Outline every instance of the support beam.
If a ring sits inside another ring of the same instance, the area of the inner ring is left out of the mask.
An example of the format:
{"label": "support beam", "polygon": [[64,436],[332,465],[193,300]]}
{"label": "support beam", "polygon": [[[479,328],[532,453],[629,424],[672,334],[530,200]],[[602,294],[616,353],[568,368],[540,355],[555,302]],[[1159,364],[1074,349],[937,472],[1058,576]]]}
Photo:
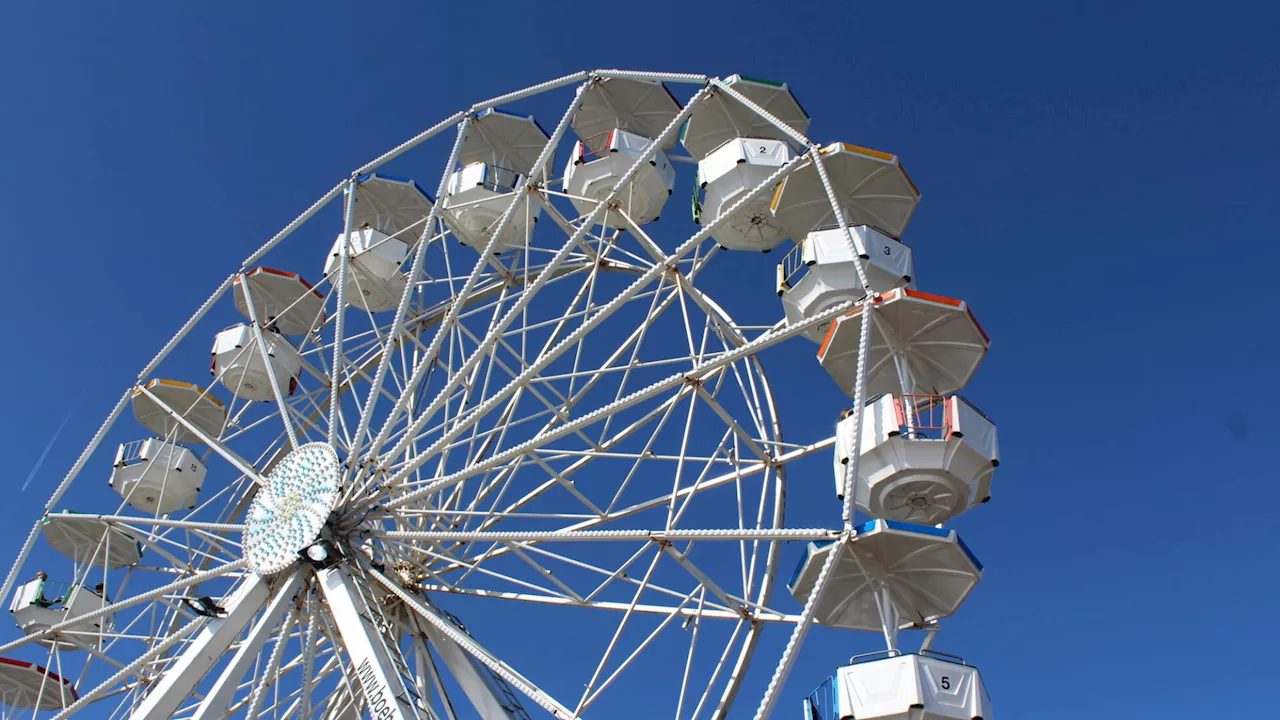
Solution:
{"label": "support beam", "polygon": [[164,720],[171,717],[190,696],[192,691],[213,665],[220,659],[251,619],[268,600],[269,592],[266,582],[257,574],[248,574],[242,582],[222,603],[227,612],[226,617],[209,620],[179,658],[159,675],[159,679],[131,716],[132,720]]}
{"label": "support beam", "polygon": [[255,660],[271,633],[283,617],[285,611],[293,599],[302,581],[302,572],[297,568],[279,583],[269,604],[238,649],[228,665],[200,704],[192,720],[209,720],[222,717],[243,677]]}
{"label": "support beam", "polygon": [[435,720],[434,714],[423,703],[415,687],[406,683],[406,668],[402,671],[403,660],[397,647],[388,647],[383,630],[377,624],[386,622],[380,612],[371,606],[365,593],[373,591],[367,581],[357,580],[345,564],[319,571],[319,585],[326,601],[364,696],[369,716],[374,720]]}
{"label": "support beam", "polygon": [[437,652],[449,672],[468,698],[482,720],[508,720],[512,717],[487,681],[486,676],[476,665],[468,653],[428,622],[416,623]]}
{"label": "support beam", "polygon": [[445,720],[457,720],[450,698],[444,686],[424,637],[420,636],[414,638],[415,659],[416,669],[420,686],[426,688],[426,681],[430,681],[436,692],[446,716]]}
{"label": "support beam", "polygon": [[370,571],[370,577],[380,583],[403,601],[406,607],[414,611],[437,631],[446,636],[487,668],[514,688],[524,694],[558,720],[576,720],[577,715],[492,654],[475,640],[442,617],[433,609],[429,607],[418,597],[409,593],[380,572]]}

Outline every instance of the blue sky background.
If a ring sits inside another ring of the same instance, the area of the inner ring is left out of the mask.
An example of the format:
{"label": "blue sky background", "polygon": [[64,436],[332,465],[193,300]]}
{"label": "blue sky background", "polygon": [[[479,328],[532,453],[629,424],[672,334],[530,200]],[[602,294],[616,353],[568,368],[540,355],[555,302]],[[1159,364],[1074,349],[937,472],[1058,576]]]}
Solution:
{"label": "blue sky background", "polygon": [[[576,70],[610,66],[786,79],[814,118],[813,135],[898,153],[925,195],[909,233],[922,290],[969,300],[995,344],[967,394],[1000,424],[1002,459],[991,502],[955,524],[988,569],[983,582],[936,642],[980,665],[1001,716],[1032,718],[1233,717],[1276,705],[1278,682],[1258,653],[1276,645],[1275,447],[1277,327],[1276,317],[1280,70],[1277,16],[1239,4],[817,3],[630,5],[591,3],[310,3],[287,8],[226,1],[201,8],[119,3],[10,3],[0,15],[0,217],[6,218],[0,451],[8,469],[0,546],[15,551],[52,489],[125,387],[188,315],[244,257],[353,168],[469,103]],[[800,698],[851,654],[876,648],[874,637],[818,630],[812,635],[776,715],[798,713]],[[831,523],[830,480],[793,478],[789,526]],[[793,400],[782,415],[788,437],[817,437],[831,412],[813,419]],[[26,493],[17,490],[71,404],[80,405]],[[762,682],[777,655],[762,651],[751,674]],[[745,686],[738,714],[747,714],[763,687]],[[508,628],[467,619],[481,633],[519,633]]]}

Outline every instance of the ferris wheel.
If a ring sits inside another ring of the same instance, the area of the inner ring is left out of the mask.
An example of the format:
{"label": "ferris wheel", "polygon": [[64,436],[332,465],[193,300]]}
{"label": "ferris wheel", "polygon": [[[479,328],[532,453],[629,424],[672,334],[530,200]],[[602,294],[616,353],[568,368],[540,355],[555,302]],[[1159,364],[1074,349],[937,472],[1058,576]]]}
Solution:
{"label": "ferris wheel", "polygon": [[[129,386],[47,503],[0,587],[17,628],[0,646],[0,699],[5,717],[214,718],[434,719],[629,716],[690,718],[769,717],[812,623],[881,634],[887,649],[852,661],[805,701],[806,718],[992,718],[977,669],[930,649],[940,620],[955,612],[981,577],[981,565],[945,522],[987,500],[998,453],[994,423],[957,393],[974,373],[990,342],[965,303],[917,290],[911,249],[900,241],[921,195],[896,156],[852,145],[811,143],[808,116],[786,84],[744,77],[603,70],[573,74],[485,101],[452,115],[352,173],[233,270]],[[833,455],[835,516],[784,524],[789,464]],[[784,375],[786,392],[846,393],[851,407],[819,437],[784,440],[774,381]],[[749,262],[777,274],[773,287],[753,287],[715,274]],[[765,367],[762,351],[801,347],[805,367]],[[785,543],[809,543],[798,567],[782,567]],[[899,649],[905,630],[925,632],[920,652]],[[680,212],[679,183],[692,184],[692,218]],[[564,108],[545,128],[526,108]],[[780,653],[762,651],[764,632],[788,638]],[[769,682],[746,683],[753,662],[772,672]],[[761,254],[791,242],[779,261]],[[197,384],[208,351],[209,382]]]}

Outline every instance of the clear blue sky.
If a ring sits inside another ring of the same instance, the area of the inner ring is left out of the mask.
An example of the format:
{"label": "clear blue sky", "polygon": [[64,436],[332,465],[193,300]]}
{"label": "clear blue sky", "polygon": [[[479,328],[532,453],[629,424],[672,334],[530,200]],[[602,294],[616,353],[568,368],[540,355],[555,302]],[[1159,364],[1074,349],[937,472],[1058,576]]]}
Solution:
{"label": "clear blue sky", "polygon": [[[500,3],[310,3],[264,10],[256,4],[9,3],[0,16],[0,216],[6,219],[0,451],[8,469],[0,547],[15,551],[51,490],[140,367],[240,260],[354,167],[469,103],[581,68],[617,67],[750,75],[787,80],[813,116],[815,140],[841,140],[898,153],[925,195],[910,231],[922,290],[968,299],[995,343],[968,394],[999,423],[1003,458],[991,503],[956,523],[988,570],[984,581],[939,638],[938,648],[963,655],[981,666],[1000,716],[1026,718],[1242,717],[1277,704],[1275,672],[1258,656],[1276,646],[1276,520],[1269,510],[1280,487],[1275,462],[1276,291],[1280,93],[1280,21],[1236,3],[1178,4],[890,3],[634,4]],[[816,631],[779,707],[778,717],[795,716],[799,698],[850,654],[875,648],[873,636]],[[788,525],[811,526],[808,509],[829,501],[826,476],[794,489]],[[16,492],[70,405],[80,406],[27,493]],[[761,652],[751,675],[763,676],[777,654]],[[744,687],[743,713],[762,687]],[[783,427],[806,422],[794,411]]]}

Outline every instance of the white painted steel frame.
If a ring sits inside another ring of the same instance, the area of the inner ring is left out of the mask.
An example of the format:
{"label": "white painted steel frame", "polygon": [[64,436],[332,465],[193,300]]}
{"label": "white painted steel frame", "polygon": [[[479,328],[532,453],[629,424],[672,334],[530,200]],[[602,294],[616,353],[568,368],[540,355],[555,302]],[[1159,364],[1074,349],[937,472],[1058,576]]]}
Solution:
{"label": "white painted steel frame", "polygon": [[[135,720],[164,720],[171,717],[191,694],[196,685],[229,648],[270,595],[264,579],[252,574],[247,576],[238,589],[224,603],[227,612],[225,617],[212,618],[204,622],[196,638],[174,664],[167,668],[132,715]],[[295,580],[285,584],[291,586],[297,584]]]}
{"label": "white painted steel frame", "polygon": [[388,647],[378,638],[379,632],[373,625],[381,618],[369,617],[364,609],[366,604],[358,580],[346,566],[340,565],[317,572],[318,584],[324,596],[353,667],[369,712],[374,720],[422,720],[433,717],[428,709],[420,707],[416,697],[411,695],[394,663],[393,653],[400,653],[397,647]]}
{"label": "white painted steel frame", "polygon": [[[582,542],[591,540],[630,540],[659,544],[667,557],[673,557],[699,581],[694,593],[687,593],[679,605],[661,611],[669,613],[663,625],[675,616],[693,617],[699,624],[702,618],[713,616],[702,612],[709,607],[708,592],[727,605],[734,605],[739,601],[732,599],[695,565],[691,563],[671,543],[692,540],[749,541],[777,540],[831,539],[839,536],[838,530],[709,529],[699,530],[653,530],[633,533],[632,531],[591,531],[591,530],[552,531],[547,533],[503,532],[501,530],[470,531],[436,530],[389,532],[380,535],[388,540],[423,540],[439,544],[453,541],[499,542],[534,567],[541,567],[525,552],[537,545],[525,546],[523,543]],[[246,260],[240,270],[241,274],[282,241],[346,188],[350,189],[345,216],[343,234],[349,244],[351,206],[356,192],[355,177],[377,168],[449,127],[458,125],[460,141],[473,112],[567,85],[596,81],[596,78],[627,77],[665,82],[709,83],[736,97],[752,109],[810,147],[812,161],[822,177],[829,197],[832,193],[817,150],[806,138],[787,127],[719,81],[701,75],[603,70],[573,74],[477,104],[467,111],[458,113],[383,155],[353,173],[352,178],[337,185]],[[642,290],[683,261],[710,235],[716,226],[714,221],[683,243],[671,254],[665,254],[637,227],[630,228],[656,263],[644,270],[631,286],[628,287],[588,317],[579,328],[564,337],[554,346],[545,348],[531,364],[510,381],[505,389],[487,397],[480,407],[470,412],[474,419],[496,409],[512,394],[519,391],[523,384],[538,378],[540,372],[628,301],[640,296]],[[750,360],[757,351],[798,334],[797,327],[776,326],[753,340],[748,340],[742,335],[736,349],[705,359],[692,370],[652,386],[618,399],[613,403],[568,423],[549,429],[535,438],[543,446],[558,438],[579,432],[604,415],[610,415],[671,390],[681,383],[699,377],[708,379],[739,360]],[[386,336],[376,340],[377,350],[367,357],[376,359],[376,367],[371,378],[362,369],[358,374],[371,384],[360,415],[360,425],[348,441],[357,452],[365,444],[373,409],[393,360],[393,348],[403,353],[406,344],[398,341],[405,332],[405,318],[415,289],[421,276],[428,243],[434,232],[437,214],[435,207],[424,225],[414,256],[410,279],[396,309],[395,317]],[[584,222],[570,234],[570,238],[552,258],[541,266],[534,283],[526,284],[524,292],[506,309],[500,320],[490,326],[488,333],[477,344],[470,361],[461,366],[464,369],[453,374],[430,407],[446,404],[459,381],[488,353],[505,341],[502,333],[515,320],[541,288],[554,278],[573,250],[585,247],[583,242],[591,221]],[[440,632],[449,634],[452,640],[558,717],[573,717],[574,714],[483,650],[474,640],[451,636],[457,631],[448,627],[439,627],[435,622],[448,623],[376,571],[373,576]],[[392,512],[466,480],[499,467],[504,463],[515,461],[532,447],[532,441],[475,464],[464,471],[451,474],[400,497],[386,507]],[[358,363],[343,356],[345,274],[347,269],[347,253],[343,253],[335,289],[338,311],[330,322],[334,331],[331,360],[327,373],[330,375],[330,388],[348,388],[354,381],[352,366]],[[415,336],[407,339],[414,344],[414,371],[403,385],[411,389],[435,360],[466,306],[462,301],[450,304],[444,317],[439,319],[431,344],[423,348]],[[786,622],[796,622],[796,630],[768,689],[757,717],[768,716],[777,688],[784,682],[794,655],[812,619],[812,606],[822,591],[827,568],[824,569],[804,611],[799,617],[783,616]],[[144,381],[230,287],[236,274],[231,274],[138,375]],[[770,453],[756,444],[749,433],[736,429],[735,436],[761,461],[756,467],[755,473],[768,470],[781,471],[787,461],[830,446],[830,440],[803,446],[776,457],[771,463],[768,458]],[[62,482],[57,487],[47,506],[52,510],[121,412],[133,392],[131,387],[120,400]],[[395,468],[390,485],[405,481],[431,459],[434,451],[446,449],[469,426],[455,423],[450,433],[442,435],[436,444]],[[235,532],[241,527],[237,524],[157,519],[151,525],[215,533]],[[259,469],[212,437],[202,436],[211,449],[250,478],[260,479]],[[164,591],[171,592],[198,585],[201,580],[237,571],[244,564],[236,561],[164,586]],[[397,406],[369,445],[369,453],[376,453],[390,439],[397,416],[403,411],[408,392],[402,392],[397,398]],[[272,373],[272,388],[290,447],[296,447],[298,438],[290,417],[290,410],[281,393],[278,381]],[[798,167],[801,158],[780,169],[740,200],[743,204],[769,189],[779,180]],[[35,526],[24,545],[2,588],[0,594],[8,594],[20,565],[27,559],[40,525]],[[331,444],[338,444],[340,404],[333,393],[327,401],[328,433]],[[704,86],[686,106],[683,112],[651,146],[651,152],[660,144],[660,140],[675,132],[708,90]],[[490,265],[486,252],[464,282],[462,295],[464,298],[475,292],[483,275],[483,270]],[[546,173],[550,151],[563,134],[573,106],[558,126],[553,141],[544,148],[533,181],[537,181],[537,173]],[[381,456],[385,464],[408,449],[417,430],[405,429],[391,451]],[[109,523],[135,527],[135,523],[147,523],[147,519],[105,514],[97,516]],[[533,193],[534,186],[526,185],[518,193],[499,222],[508,223],[521,198]],[[733,428],[734,418],[704,391],[696,393],[709,403]],[[686,293],[697,302],[701,299],[689,278],[680,278],[682,307]],[[848,303],[825,313],[800,328],[825,320],[852,307]],[[744,649],[730,675],[738,678],[751,653]],[[261,330],[256,318],[251,315],[259,350],[266,354]],[[641,164],[634,165],[626,176],[620,179],[611,194],[614,196]],[[130,603],[144,602],[162,595],[153,592],[129,599]],[[282,643],[278,643],[268,664],[279,666]],[[859,389],[855,392],[855,406],[861,415],[861,374],[859,373]],[[452,160],[446,167],[437,197],[443,194],[443,188],[452,166]],[[167,410],[190,430],[197,430],[170,407]],[[732,694],[722,698],[717,716],[732,702]],[[860,367],[865,365],[866,330],[864,326],[863,348],[860,350]],[[310,707],[310,693],[304,693],[296,702],[302,702],[305,709]],[[255,693],[250,706],[259,706],[263,701],[262,693]],[[740,614],[750,617],[761,610],[740,608]],[[334,618],[340,630],[342,625],[350,625],[344,611],[342,619]],[[580,705],[589,704],[590,699],[604,689],[599,687],[590,698],[585,693]],[[164,694],[148,695],[148,701],[159,704]],[[266,630],[254,633],[260,649]],[[170,647],[178,641],[176,632],[170,639],[170,645],[158,644],[155,647]],[[589,217],[597,217],[606,207],[601,203]],[[627,610],[628,614],[641,605],[634,600]],[[691,335],[689,352],[697,354]],[[683,686],[679,698],[682,707],[686,690]],[[672,510],[675,510],[676,493],[671,493]],[[847,508],[845,513],[846,526],[852,521]],[[433,412],[422,412],[421,418],[432,418]],[[606,680],[606,685],[620,672],[621,667]],[[595,673],[599,676],[608,652]],[[310,655],[301,662],[308,665],[314,657]],[[456,141],[451,159],[456,158],[458,143]],[[697,711],[707,700],[706,695],[699,701]],[[125,607],[123,603],[112,604],[109,608]],[[578,97],[587,85],[579,85]],[[689,662],[692,662],[693,646],[690,646]],[[602,520],[608,513],[595,513]],[[694,610],[686,607],[696,600]],[[417,429],[421,430],[426,421],[422,420]],[[755,615],[757,624],[764,615]],[[252,645],[241,645],[241,652]],[[864,318],[870,318],[870,312],[864,312]],[[583,372],[582,377],[589,377],[589,371]],[[732,640],[724,652],[729,652]],[[640,590],[634,595],[638,601]],[[643,651],[643,646],[632,653]]]}

